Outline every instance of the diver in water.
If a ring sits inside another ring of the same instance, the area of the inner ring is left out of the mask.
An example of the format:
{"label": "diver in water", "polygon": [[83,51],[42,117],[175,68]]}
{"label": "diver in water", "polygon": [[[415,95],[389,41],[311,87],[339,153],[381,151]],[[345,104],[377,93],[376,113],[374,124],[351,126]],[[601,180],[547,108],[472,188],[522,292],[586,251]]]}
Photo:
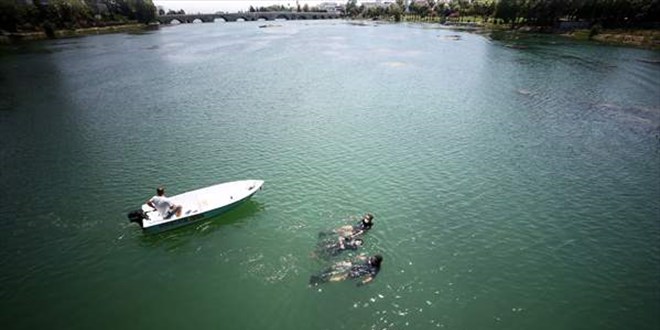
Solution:
{"label": "diver in water", "polygon": [[336,241],[332,242],[323,242],[319,245],[315,254],[322,257],[327,258],[333,257],[338,255],[344,251],[349,250],[356,250],[360,248],[364,243],[362,239],[358,238],[350,237],[346,237],[340,236]]}
{"label": "diver in water", "polygon": [[333,233],[337,234],[344,237],[356,237],[361,235],[372,228],[374,216],[368,213],[363,216],[358,224],[354,225],[349,225],[343,226],[331,232],[323,232],[319,233],[319,237],[323,237]]}
{"label": "diver in water", "polygon": [[360,221],[359,223],[353,226],[348,226],[346,227],[350,227],[351,233],[350,237],[355,237],[359,236],[363,234],[367,231],[370,230],[373,225],[373,215],[369,213],[366,213]]}
{"label": "diver in water", "polygon": [[359,286],[369,283],[374,279],[380,270],[383,257],[378,254],[371,257],[367,257],[363,255],[359,256],[356,262],[348,261],[343,261],[338,263],[327,269],[319,275],[314,275],[310,277],[309,286],[315,286],[327,282],[333,282],[342,281],[348,279],[362,279],[356,284]]}

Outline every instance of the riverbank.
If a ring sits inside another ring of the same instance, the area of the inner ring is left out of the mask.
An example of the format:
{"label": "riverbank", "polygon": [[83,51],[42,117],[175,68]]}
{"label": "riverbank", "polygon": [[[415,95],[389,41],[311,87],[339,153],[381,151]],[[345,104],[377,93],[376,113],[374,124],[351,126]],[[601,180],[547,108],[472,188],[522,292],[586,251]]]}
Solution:
{"label": "riverbank", "polygon": [[655,50],[660,50],[660,30],[654,29],[578,29],[570,31],[558,31],[548,27],[521,26],[515,29],[511,29],[509,24],[494,24],[489,22],[485,22],[478,17],[467,19],[463,21],[448,20],[443,22],[437,17],[433,18],[429,17],[422,18],[418,16],[408,15],[403,17],[403,22],[416,23],[425,23],[440,24],[448,28],[455,28],[465,30],[474,30],[483,33],[501,32],[514,34],[527,34],[531,33],[550,34],[556,34],[577,40],[588,41],[592,41],[615,46],[622,46],[643,48]]}
{"label": "riverbank", "polygon": [[575,30],[562,35],[578,40],[590,40],[611,45],[640,47],[655,50],[660,50],[660,30],[631,30],[617,29],[615,30],[603,30],[599,31],[589,30]]}
{"label": "riverbank", "polygon": [[[557,32],[547,28],[524,26],[512,30],[509,25],[487,23],[477,17],[463,21],[448,20],[443,22],[439,17],[422,17],[414,15],[403,15],[402,22],[410,23],[421,23],[440,24],[452,29],[477,30],[482,33],[497,32],[509,32],[514,34],[541,33],[553,33],[577,40],[590,40],[609,45],[645,48],[655,50],[660,50],[660,30],[625,30],[621,29],[609,30],[592,30],[585,29],[566,32]],[[116,25],[68,30],[56,30],[53,35],[53,39],[75,37],[100,34],[128,32],[139,32],[155,28],[158,25],[146,25],[133,22],[132,23]],[[23,32],[0,35],[0,44],[11,44],[15,42],[50,39],[45,30],[37,32]],[[388,22],[392,20],[383,20]]]}
{"label": "riverbank", "polygon": [[554,34],[580,41],[591,41],[614,46],[620,46],[642,48],[656,50],[660,50],[660,30],[624,29],[578,29],[570,31],[558,31],[551,28],[524,26],[511,30],[507,25],[486,24],[479,27],[487,32],[509,32],[515,34],[528,34],[532,33],[545,34]]}
{"label": "riverbank", "polygon": [[660,50],[660,30],[622,29],[600,30],[602,29],[578,29],[570,31],[558,31],[546,28],[542,28],[525,26],[513,30],[496,25],[491,25],[480,28],[485,33],[503,33],[512,35],[514,39],[520,36],[538,34],[552,34],[580,41],[590,41],[607,45],[640,48],[655,50]]}
{"label": "riverbank", "polygon": [[11,33],[3,35],[0,35],[0,44],[11,44],[17,42],[49,39],[53,39],[77,37],[89,35],[93,35],[113,33],[130,32],[141,32],[155,28],[158,25],[148,25],[137,23],[131,23],[127,24],[123,24],[100,27],[83,28],[70,30],[54,30],[52,38],[44,31],[27,32]]}

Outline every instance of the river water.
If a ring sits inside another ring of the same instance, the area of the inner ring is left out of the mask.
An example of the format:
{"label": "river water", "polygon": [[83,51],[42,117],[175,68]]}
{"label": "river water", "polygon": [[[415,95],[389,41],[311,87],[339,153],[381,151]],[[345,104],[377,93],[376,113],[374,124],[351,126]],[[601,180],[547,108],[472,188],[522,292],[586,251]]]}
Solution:
{"label": "river water", "polygon": [[[343,21],[267,22],[277,26],[259,28],[264,22],[180,25],[140,34],[117,34],[30,43],[3,49],[0,59],[0,215],[0,323],[4,329],[542,329],[658,329],[660,302],[660,53],[583,43],[555,37],[499,38],[414,24],[354,25]],[[265,188],[239,209],[211,221],[154,236],[145,236],[125,215],[153,195],[158,184],[175,194],[225,181],[265,179]],[[366,211],[375,214],[375,226],[365,237],[364,253],[384,255],[383,267],[373,283],[359,288],[351,281],[307,287],[309,277],[352,253],[327,261],[312,256],[320,232],[353,222]]]}

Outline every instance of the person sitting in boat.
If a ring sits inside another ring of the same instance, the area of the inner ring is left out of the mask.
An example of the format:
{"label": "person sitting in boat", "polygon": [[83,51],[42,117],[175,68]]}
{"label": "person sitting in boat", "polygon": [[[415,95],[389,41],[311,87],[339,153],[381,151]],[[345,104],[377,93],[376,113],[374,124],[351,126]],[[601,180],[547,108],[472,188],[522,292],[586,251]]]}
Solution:
{"label": "person sitting in boat", "polygon": [[322,257],[327,258],[333,257],[338,255],[344,251],[348,250],[352,250],[354,251],[360,248],[363,244],[363,240],[359,238],[355,238],[350,236],[346,237],[340,236],[337,241],[333,242],[324,242],[320,244],[316,254]]}
{"label": "person sitting in boat", "polygon": [[343,261],[338,263],[327,269],[320,274],[311,276],[309,283],[310,286],[316,286],[323,283],[342,281],[348,279],[362,279],[356,284],[359,286],[369,283],[374,279],[380,270],[383,257],[378,254],[367,258],[365,255],[361,255],[354,261]]}
{"label": "person sitting in boat", "polygon": [[182,211],[182,205],[175,205],[169,198],[165,196],[165,187],[157,187],[157,195],[148,200],[146,204],[151,207],[158,211],[164,218],[170,218],[172,215],[180,216]]}
{"label": "person sitting in boat", "polygon": [[362,218],[358,224],[354,225],[349,225],[343,226],[331,232],[323,232],[319,233],[319,237],[323,237],[329,234],[335,233],[341,236],[346,237],[356,237],[361,235],[372,228],[374,216],[370,213],[366,213]]}

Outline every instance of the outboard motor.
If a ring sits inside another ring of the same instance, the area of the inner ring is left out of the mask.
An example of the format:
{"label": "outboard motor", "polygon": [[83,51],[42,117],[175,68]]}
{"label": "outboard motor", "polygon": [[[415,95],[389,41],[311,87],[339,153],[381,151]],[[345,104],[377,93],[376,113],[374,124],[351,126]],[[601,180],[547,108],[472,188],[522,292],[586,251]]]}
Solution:
{"label": "outboard motor", "polygon": [[128,218],[130,222],[134,222],[139,224],[142,229],[143,227],[143,221],[144,219],[148,219],[148,217],[142,209],[140,209],[128,213]]}

